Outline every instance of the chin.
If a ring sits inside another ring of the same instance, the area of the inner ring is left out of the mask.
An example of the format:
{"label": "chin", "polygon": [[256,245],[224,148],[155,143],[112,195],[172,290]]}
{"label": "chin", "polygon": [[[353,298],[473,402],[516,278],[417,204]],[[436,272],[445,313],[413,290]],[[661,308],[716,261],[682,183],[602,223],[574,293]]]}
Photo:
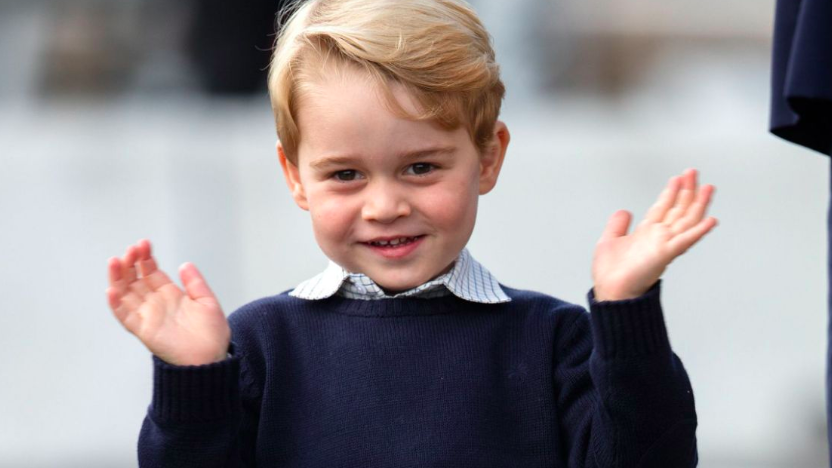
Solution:
{"label": "chin", "polygon": [[385,290],[398,293],[412,289],[421,285],[430,280],[430,278],[412,277],[413,276],[404,277],[400,277],[389,275],[380,275],[379,279],[372,278],[377,284]]}

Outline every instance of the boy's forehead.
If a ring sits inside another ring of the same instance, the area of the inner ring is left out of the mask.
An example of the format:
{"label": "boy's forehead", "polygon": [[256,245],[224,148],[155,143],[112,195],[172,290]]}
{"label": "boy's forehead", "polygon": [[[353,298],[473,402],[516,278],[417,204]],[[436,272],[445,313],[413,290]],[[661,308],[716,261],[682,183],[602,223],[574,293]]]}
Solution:
{"label": "boy's forehead", "polygon": [[[457,148],[469,137],[464,127],[451,130],[444,128],[434,120],[418,120],[393,113],[388,107],[373,83],[361,80],[328,80],[310,88],[298,105],[299,155],[313,158],[338,155],[386,156],[399,158],[414,154],[430,152],[448,154],[447,148]],[[398,92],[406,97],[406,91],[401,87]]]}

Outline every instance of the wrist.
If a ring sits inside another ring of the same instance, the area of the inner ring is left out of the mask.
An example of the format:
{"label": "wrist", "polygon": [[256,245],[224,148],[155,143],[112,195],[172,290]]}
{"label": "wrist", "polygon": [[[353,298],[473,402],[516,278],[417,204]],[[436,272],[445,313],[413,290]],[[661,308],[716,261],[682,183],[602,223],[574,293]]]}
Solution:
{"label": "wrist", "polygon": [[657,279],[645,288],[637,290],[622,288],[614,288],[596,285],[593,286],[592,291],[592,296],[596,302],[609,301],[619,301],[633,299],[641,297],[645,295],[660,283],[661,279]]}
{"label": "wrist", "polygon": [[601,288],[595,286],[593,287],[595,302],[610,301],[616,301],[632,299],[643,295],[646,290],[639,293],[623,291],[618,290]]}
{"label": "wrist", "polygon": [[169,356],[157,353],[152,353],[155,355],[162,361],[175,366],[202,366],[214,364],[221,362],[231,357],[229,348],[228,347],[210,357],[208,354],[190,353],[183,356]]}

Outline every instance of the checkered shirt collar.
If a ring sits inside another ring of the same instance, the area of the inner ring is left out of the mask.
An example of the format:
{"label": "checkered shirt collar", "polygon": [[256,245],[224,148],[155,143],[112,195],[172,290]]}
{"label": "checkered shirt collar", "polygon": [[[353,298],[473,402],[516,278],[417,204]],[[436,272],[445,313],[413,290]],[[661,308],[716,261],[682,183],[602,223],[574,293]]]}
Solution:
{"label": "checkered shirt collar", "polygon": [[369,277],[360,273],[351,273],[332,261],[323,272],[303,282],[290,292],[290,296],[311,300],[323,299],[336,295],[359,300],[374,300],[404,297],[433,298],[451,294],[468,301],[482,303],[498,303],[507,302],[511,300],[505,293],[494,276],[470,255],[467,249],[463,249],[450,271],[415,288],[393,295],[388,295]]}

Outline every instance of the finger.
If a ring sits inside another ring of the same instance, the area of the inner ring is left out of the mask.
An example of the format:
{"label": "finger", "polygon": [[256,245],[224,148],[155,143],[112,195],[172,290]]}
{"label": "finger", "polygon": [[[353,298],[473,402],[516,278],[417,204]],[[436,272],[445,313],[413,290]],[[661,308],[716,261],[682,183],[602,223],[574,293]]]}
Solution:
{"label": "finger", "polygon": [[136,245],[137,253],[136,257],[139,273],[144,277],[151,273],[153,265],[148,264],[147,262],[152,259],[151,252],[151,246],[149,240],[145,239],[140,239]]}
{"label": "finger", "polygon": [[686,213],[687,209],[692,202],[696,189],[697,181],[696,183],[697,173],[695,169],[687,169],[682,177],[682,183],[675,204],[668,212],[663,221],[667,225],[669,226]]}
{"label": "finger", "polygon": [[155,291],[163,286],[172,282],[168,276],[162,271],[158,269],[157,262],[153,257],[150,242],[146,239],[141,239],[138,244],[138,268],[146,284],[151,290]]}
{"label": "finger", "polygon": [[600,243],[608,240],[626,235],[631,221],[631,214],[625,210],[618,210],[610,217],[604,231],[601,236],[598,242]]}
{"label": "finger", "polygon": [[121,262],[122,264],[122,271],[121,275],[124,281],[128,285],[136,280],[137,276],[135,265],[137,254],[136,246],[131,245],[126,250],[126,252]]}
{"label": "finger", "polygon": [[122,269],[121,260],[117,257],[112,257],[108,259],[108,279],[110,286],[115,287],[123,287],[122,280]]}
{"label": "finger", "polygon": [[120,258],[112,257],[108,263],[108,274],[110,281],[110,286],[120,295],[127,294],[130,290],[131,283],[127,283],[124,276],[127,269]]}
{"label": "finger", "polygon": [[122,262],[122,267],[121,274],[123,278],[124,288],[129,292],[136,294],[142,301],[146,295],[151,292],[150,288],[145,283],[142,279],[138,277],[137,264],[141,251],[137,245],[132,245],[127,248],[126,253]]}
{"label": "finger", "polygon": [[196,301],[203,301],[207,299],[212,301],[216,301],[214,294],[208,286],[202,275],[192,263],[186,262],[179,268],[180,277],[187,293],[190,298]]}
{"label": "finger", "polygon": [[673,255],[676,256],[683,254],[692,246],[697,242],[714,227],[719,223],[715,217],[709,217],[701,221],[694,227],[674,237],[669,241],[668,245]]}
{"label": "finger", "polygon": [[[108,304],[115,313],[121,305],[121,292],[116,288],[111,286],[107,288],[106,293]],[[119,318],[120,322],[121,320],[120,316]]]}
{"label": "finger", "polygon": [[664,218],[667,212],[674,203],[680,184],[678,175],[670,178],[668,184],[662,192],[656,202],[648,211],[645,217],[646,220],[653,223],[661,222]]}
{"label": "finger", "polygon": [[704,185],[698,191],[695,202],[689,208],[686,214],[671,225],[670,230],[673,235],[676,235],[687,230],[698,223],[702,220],[710,202],[715,188],[711,185]]}

